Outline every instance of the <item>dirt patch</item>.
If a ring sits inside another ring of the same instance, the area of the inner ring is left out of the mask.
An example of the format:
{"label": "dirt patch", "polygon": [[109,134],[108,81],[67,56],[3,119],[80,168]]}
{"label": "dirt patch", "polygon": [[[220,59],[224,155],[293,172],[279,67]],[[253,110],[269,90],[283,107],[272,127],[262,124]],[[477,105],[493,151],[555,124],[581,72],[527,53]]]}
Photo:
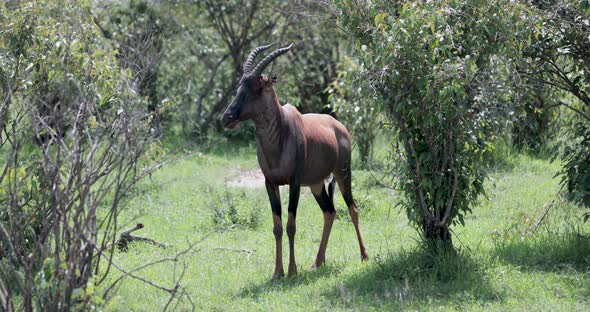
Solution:
{"label": "dirt patch", "polygon": [[[254,169],[235,169],[231,170],[229,174],[225,179],[225,185],[228,187],[253,188],[265,188],[265,178],[262,172],[258,167]],[[301,187],[301,196],[306,196],[311,193],[307,187]],[[287,192],[288,194],[289,186],[287,185],[283,185],[278,187],[281,192]]]}
{"label": "dirt patch", "polygon": [[257,169],[241,170],[232,170],[231,175],[227,177],[225,182],[226,186],[233,187],[256,188],[263,188],[265,185],[265,179],[263,174],[260,169],[256,168]]}

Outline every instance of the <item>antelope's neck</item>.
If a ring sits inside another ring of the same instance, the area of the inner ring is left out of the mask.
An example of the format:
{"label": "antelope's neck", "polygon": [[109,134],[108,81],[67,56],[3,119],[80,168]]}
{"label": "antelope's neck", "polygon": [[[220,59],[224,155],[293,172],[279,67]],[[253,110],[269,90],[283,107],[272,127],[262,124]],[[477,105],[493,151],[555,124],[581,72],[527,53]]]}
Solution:
{"label": "antelope's neck", "polygon": [[257,116],[254,120],[256,131],[256,136],[263,150],[268,157],[270,153],[280,153],[281,147],[281,143],[282,127],[284,116],[282,109],[278,102],[275,94],[274,100],[267,105],[265,111]]}

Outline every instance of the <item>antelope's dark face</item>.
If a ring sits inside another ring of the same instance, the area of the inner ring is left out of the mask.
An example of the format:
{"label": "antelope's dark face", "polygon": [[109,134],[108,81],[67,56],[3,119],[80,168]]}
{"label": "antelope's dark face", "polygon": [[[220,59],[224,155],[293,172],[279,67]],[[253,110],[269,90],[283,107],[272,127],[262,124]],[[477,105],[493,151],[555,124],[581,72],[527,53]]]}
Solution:
{"label": "antelope's dark face", "polygon": [[222,125],[226,128],[231,129],[235,127],[239,122],[254,118],[258,114],[263,111],[267,102],[264,98],[267,94],[266,90],[272,89],[273,82],[265,75],[261,75],[257,77],[244,76],[240,81],[236,95],[225,111],[222,117]]}
{"label": "antelope's dark face", "polygon": [[257,116],[260,112],[264,111],[266,103],[268,103],[267,97],[272,96],[272,92],[266,92],[272,90],[274,81],[261,73],[266,67],[266,66],[279,56],[285,53],[291,49],[292,45],[287,47],[278,49],[270,54],[254,67],[253,64],[255,57],[261,52],[266,50],[272,46],[270,45],[258,47],[252,51],[244,63],[243,68],[244,73],[239,83],[236,95],[225,111],[221,118],[222,124],[225,128],[233,129],[240,121],[251,119]]}

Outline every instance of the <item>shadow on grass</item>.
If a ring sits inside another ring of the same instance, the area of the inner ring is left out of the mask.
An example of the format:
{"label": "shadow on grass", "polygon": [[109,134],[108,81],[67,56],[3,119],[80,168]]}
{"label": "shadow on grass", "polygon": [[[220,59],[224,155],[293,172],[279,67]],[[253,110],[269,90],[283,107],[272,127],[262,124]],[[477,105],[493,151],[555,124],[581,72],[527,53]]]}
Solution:
{"label": "shadow on grass", "polygon": [[590,272],[590,236],[581,234],[577,231],[569,231],[565,233],[553,235],[546,234],[522,238],[519,236],[507,239],[497,244],[494,254],[499,260],[515,265],[521,266],[523,270],[537,270],[554,272],[557,271],[569,271],[574,270],[580,272]]}
{"label": "shadow on grass", "polygon": [[258,284],[253,284],[242,289],[238,294],[240,297],[258,297],[263,294],[275,291],[282,291],[291,288],[311,284],[321,278],[339,274],[339,267],[329,265],[325,265],[317,269],[301,271],[294,277],[286,277],[277,281],[272,280],[269,278]]}
{"label": "shadow on grass", "polygon": [[334,303],[350,308],[357,308],[363,310],[370,307],[379,310],[405,310],[410,305],[427,303],[431,308],[440,304],[446,307],[450,304],[459,306],[476,301],[481,302],[500,300],[500,294],[496,293],[485,277],[480,264],[464,251],[437,254],[420,247],[418,250],[393,254],[381,259],[372,260],[367,267],[344,279],[333,289],[329,290],[324,295]]}

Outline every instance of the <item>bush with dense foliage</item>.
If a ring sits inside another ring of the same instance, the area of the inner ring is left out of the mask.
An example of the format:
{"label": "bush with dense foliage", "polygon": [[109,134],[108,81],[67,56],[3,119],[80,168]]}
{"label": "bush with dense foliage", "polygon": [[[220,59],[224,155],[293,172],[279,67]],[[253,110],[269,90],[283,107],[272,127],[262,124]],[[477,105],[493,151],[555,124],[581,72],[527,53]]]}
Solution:
{"label": "bush with dense foliage", "polygon": [[484,157],[497,133],[501,130],[500,121],[509,111],[506,104],[511,98],[511,90],[506,83],[511,66],[506,55],[518,54],[518,45],[514,44],[519,33],[520,5],[511,1],[430,1],[424,2],[402,1],[336,1],[340,10],[339,22],[350,34],[354,42],[361,69],[358,93],[366,98],[376,98],[376,105],[386,116],[396,134],[391,136],[394,144],[402,147],[396,150],[400,161],[398,186],[404,193],[403,204],[410,220],[421,228],[426,239],[451,243],[449,226],[457,222],[464,223],[464,215],[471,210],[479,195],[484,193],[483,184],[485,176]]}

